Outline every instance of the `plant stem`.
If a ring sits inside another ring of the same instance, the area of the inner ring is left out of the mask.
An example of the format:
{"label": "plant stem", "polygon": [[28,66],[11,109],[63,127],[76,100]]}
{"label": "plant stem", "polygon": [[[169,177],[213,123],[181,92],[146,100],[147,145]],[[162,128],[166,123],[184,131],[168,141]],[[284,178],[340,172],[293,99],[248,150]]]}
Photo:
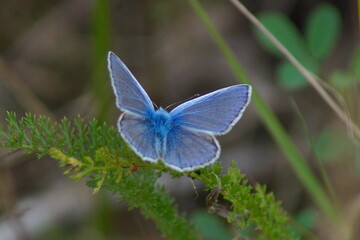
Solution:
{"label": "plant stem", "polygon": [[[307,80],[336,114],[355,135],[360,139],[360,131],[359,127],[355,124],[345,111],[342,110],[321,84],[322,83],[318,80],[319,78],[305,68],[274,36],[270,31],[265,28],[260,22],[242,3],[237,0],[230,0],[238,10],[242,12],[246,18],[254,24],[279,50],[294,66]],[[336,95],[339,95],[336,91],[332,89],[331,92]],[[340,95],[336,97],[341,99]],[[327,88],[331,88],[328,85]]]}
{"label": "plant stem", "polygon": [[[285,131],[282,125],[277,118],[272,110],[267,105],[256,90],[257,89],[253,88],[253,100],[256,108],[263,122],[289,161],[294,170],[305,187],[311,196],[325,215],[335,222],[339,221],[339,214],[334,209],[325,191],[312,172],[305,159],[300,153]],[[198,16],[206,27],[209,33],[225,57],[239,81],[247,84],[251,84],[251,82],[244,71],[228,45],[216,29],[198,0],[188,0]]]}
{"label": "plant stem", "polygon": [[92,11],[92,68],[92,83],[91,87],[97,103],[98,110],[97,114],[97,118],[102,121],[106,119],[109,109],[110,103],[112,99],[110,94],[107,94],[111,91],[109,84],[103,84],[110,82],[105,78],[108,78],[107,71],[105,66],[107,66],[106,60],[107,52],[109,51],[110,41],[110,18],[109,20],[110,13],[109,0],[95,0],[93,4],[94,4]]}

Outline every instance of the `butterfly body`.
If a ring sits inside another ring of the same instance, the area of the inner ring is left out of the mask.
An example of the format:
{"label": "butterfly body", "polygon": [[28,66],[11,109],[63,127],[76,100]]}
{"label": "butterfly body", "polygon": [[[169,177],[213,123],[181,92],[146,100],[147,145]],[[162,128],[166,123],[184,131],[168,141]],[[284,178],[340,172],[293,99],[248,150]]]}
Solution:
{"label": "butterfly body", "polygon": [[156,162],[162,159],[166,165],[178,171],[189,171],[197,169],[213,163],[217,160],[220,154],[220,146],[215,136],[226,134],[235,124],[241,117],[250,100],[251,94],[251,86],[247,85],[236,85],[221,89],[191,100],[184,103],[169,112],[162,108],[154,109],[152,102],[144,90],[131,73],[118,57],[109,51],[108,61],[111,81],[116,98],[117,105],[122,112],[118,122],[119,131],[122,137],[137,154],[145,161]]}
{"label": "butterfly body", "polygon": [[172,125],[172,119],[170,115],[167,111],[162,108],[157,109],[159,110],[154,111],[151,117],[150,116],[151,128],[152,128],[154,133],[160,138],[166,138],[168,133],[171,129]]}
{"label": "butterfly body", "polygon": [[152,112],[147,120],[149,121],[149,130],[154,137],[155,142],[156,142],[155,146],[158,157],[158,158],[162,158],[164,154],[166,141],[168,134],[172,127],[172,120],[170,115],[167,111],[160,107],[160,108]]}

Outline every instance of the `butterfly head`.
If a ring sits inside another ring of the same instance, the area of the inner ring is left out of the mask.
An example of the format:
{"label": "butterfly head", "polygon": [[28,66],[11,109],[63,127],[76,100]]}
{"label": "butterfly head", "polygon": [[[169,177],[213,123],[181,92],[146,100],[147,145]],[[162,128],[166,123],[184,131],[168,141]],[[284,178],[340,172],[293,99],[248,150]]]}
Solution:
{"label": "butterfly head", "polygon": [[122,61],[114,54],[110,52],[108,56],[108,66],[113,89],[116,96],[116,100],[117,106],[124,112],[119,119],[118,126],[122,136],[140,157],[147,161],[155,162],[159,159],[162,159],[166,165],[180,172],[189,171],[201,168],[212,163],[218,159],[220,152],[220,147],[215,136],[227,133],[234,125],[239,120],[250,101],[251,93],[251,86],[243,84],[236,85],[220,89],[189,101],[184,102],[169,112],[162,108],[153,107],[151,100],[145,91]]}

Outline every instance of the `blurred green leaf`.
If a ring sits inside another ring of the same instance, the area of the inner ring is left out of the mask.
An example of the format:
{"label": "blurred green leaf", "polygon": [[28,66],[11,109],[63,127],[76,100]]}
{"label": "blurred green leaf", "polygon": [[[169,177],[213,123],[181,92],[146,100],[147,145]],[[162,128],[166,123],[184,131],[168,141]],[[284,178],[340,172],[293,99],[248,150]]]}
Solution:
{"label": "blurred green leaf", "polygon": [[283,62],[282,64],[278,65],[277,73],[279,82],[284,88],[289,89],[298,89],[303,87],[307,85],[307,81],[290,62]]}
{"label": "blurred green leaf", "polygon": [[192,217],[195,226],[201,234],[202,235],[207,239],[212,240],[225,240],[232,239],[232,237],[225,223],[220,220],[220,218],[215,215],[211,214],[204,210],[199,210],[194,213]]}
{"label": "blurred green leaf", "polygon": [[[281,86],[287,89],[291,89],[293,90],[302,88],[306,86],[307,86],[308,82],[307,81],[303,76],[290,62],[286,61],[279,65],[278,64],[277,74],[279,82]],[[307,69],[312,72],[317,72],[318,68],[317,64],[313,62],[314,63],[310,64],[312,62],[310,61],[306,64]]]}
{"label": "blurred green leaf", "polygon": [[320,4],[309,16],[305,30],[305,37],[311,54],[316,58],[320,60],[326,57],[330,53],[334,46],[340,35],[341,27],[341,17],[339,12],[337,8],[332,5],[328,4]]}
{"label": "blurred green leaf", "polygon": [[298,223],[299,224],[306,229],[314,229],[316,221],[317,214],[316,213],[313,209],[307,208],[299,212],[296,217],[296,220]]}
{"label": "blurred green leaf", "polygon": [[[271,12],[263,12],[258,15],[259,20],[284,46],[284,47],[298,59],[301,61],[303,59],[307,52],[305,48],[304,41],[301,35],[296,27],[290,19],[284,15],[279,13]],[[269,39],[264,35],[256,28],[255,29],[256,35],[261,43],[265,49],[278,56],[282,56],[282,55]]]}
{"label": "blurred green leaf", "polygon": [[[253,103],[257,110],[261,119],[289,161],[295,172],[313,199],[324,213],[328,217],[338,226],[341,219],[340,215],[336,210],[330,200],[328,195],[315,176],[305,159],[299,151],[286,132],[283,126],[273,112],[259,94],[254,87],[252,96],[253,100]],[[241,83],[252,84],[238,60],[229,46],[217,30],[204,9],[198,0],[189,0],[189,1],[196,13],[203,23],[227,61],[230,67],[233,71],[236,77]],[[272,232],[272,227],[268,227],[269,233]],[[290,239],[288,237],[281,239]]]}
{"label": "blurred green leaf", "polygon": [[352,73],[340,70],[336,70],[338,71],[333,72],[331,76],[330,77],[330,81],[332,85],[338,89],[345,89],[354,86],[356,83],[356,79],[354,75]]}
{"label": "blurred green leaf", "polygon": [[[296,215],[295,219],[298,225],[298,226],[296,229],[294,226],[293,231],[297,237],[301,238],[304,234],[302,232],[310,230],[314,229],[316,224],[317,216],[316,211],[312,209],[308,208],[306,208],[302,210]],[[301,229],[302,230],[304,231],[301,232]]]}
{"label": "blurred green leaf", "polygon": [[317,152],[321,160],[328,162],[332,162],[337,160],[341,160],[341,155],[343,155],[347,148],[351,145],[345,131],[343,129],[339,129],[335,127],[330,126],[325,128],[317,137],[314,144]]}

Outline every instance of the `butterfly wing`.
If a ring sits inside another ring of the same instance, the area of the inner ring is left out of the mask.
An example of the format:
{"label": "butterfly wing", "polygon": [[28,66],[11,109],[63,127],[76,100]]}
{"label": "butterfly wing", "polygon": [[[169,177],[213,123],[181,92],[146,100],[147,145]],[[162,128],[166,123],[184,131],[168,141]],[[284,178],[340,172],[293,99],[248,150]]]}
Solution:
{"label": "butterfly wing", "polygon": [[124,112],[128,112],[142,116],[148,111],[155,111],[150,98],[135,78],[122,61],[113,53],[109,51],[108,58],[108,67],[110,74],[112,85],[116,98],[116,103],[120,110]]}
{"label": "butterfly wing", "polygon": [[163,159],[166,165],[178,171],[191,171],[195,169],[200,168],[213,163],[218,159],[220,152],[220,147],[215,137],[209,134],[202,132],[196,131],[178,126],[174,126],[169,132],[166,141],[165,153],[164,154]]}
{"label": "butterfly wing", "polygon": [[113,53],[109,51],[108,58],[108,67],[113,88],[116,98],[116,104],[123,113],[118,120],[118,128],[120,133],[123,138],[136,153],[143,159],[149,161],[156,162],[158,158],[157,138],[150,132],[149,121],[154,111],[154,108],[148,95],[141,86],[122,61]]}
{"label": "butterfly wing", "polygon": [[150,124],[148,119],[133,114],[123,113],[120,117],[118,123],[118,128],[121,135],[129,145],[136,153],[139,156],[144,160],[152,162],[156,162],[159,157],[160,149],[161,148],[158,140],[153,132],[151,132],[151,127],[148,125]]}
{"label": "butterfly wing", "polygon": [[231,129],[241,117],[250,100],[251,94],[251,86],[247,85],[235,85],[212,92],[184,103],[172,110],[170,114],[173,118],[174,124],[181,126],[190,128],[195,130],[207,132],[211,134],[220,135],[224,134],[231,130]]}

